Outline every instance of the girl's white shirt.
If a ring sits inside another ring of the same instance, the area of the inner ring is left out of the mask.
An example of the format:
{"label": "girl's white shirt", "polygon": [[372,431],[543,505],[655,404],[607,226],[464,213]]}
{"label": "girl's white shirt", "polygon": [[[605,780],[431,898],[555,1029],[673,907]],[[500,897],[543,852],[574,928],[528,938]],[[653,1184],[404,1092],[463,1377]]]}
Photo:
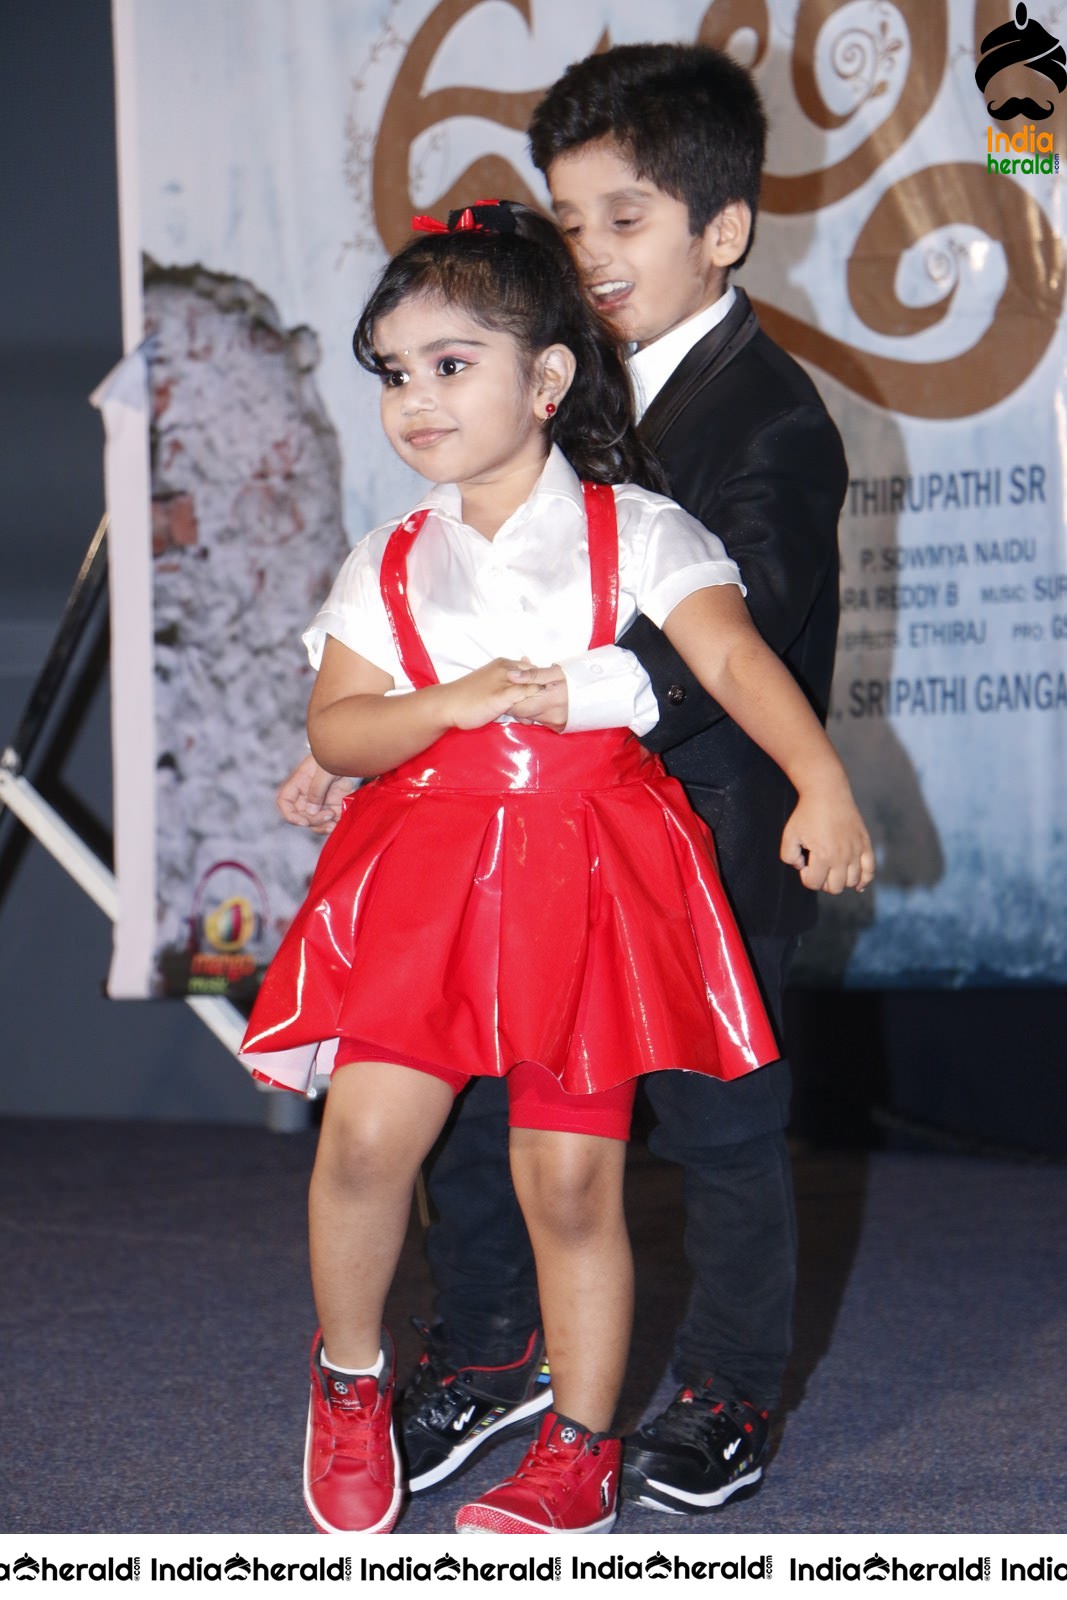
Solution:
{"label": "girl's white shirt", "polygon": [[[456,485],[437,485],[414,509],[430,512],[407,557],[407,590],[414,620],[441,682],[451,682],[497,657],[528,658],[538,667],[558,663],[567,675],[571,698],[567,731],[622,725],[644,733],[658,718],[645,672],[630,654],[607,645],[603,674],[597,675],[597,651],[587,650],[592,627],[592,601],[584,502],[579,478],[558,448],[553,448],[534,491],[489,541],[462,521],[460,491]],[[634,484],[614,487],[619,537],[618,637],[641,612],[659,627],[682,598],[699,589],[733,583],[744,591],[739,571],[719,539],[672,501]],[[391,676],[398,692],[413,687],[402,668],[378,581],[385,548],[399,519],[390,519],[359,541],[345,561],[323,606],[303,636],[313,668],[318,668],[328,634]],[[618,657],[634,663],[629,689],[618,679]],[[582,679],[577,698],[572,688],[571,663]],[[599,675],[606,680],[602,704],[595,693]]]}

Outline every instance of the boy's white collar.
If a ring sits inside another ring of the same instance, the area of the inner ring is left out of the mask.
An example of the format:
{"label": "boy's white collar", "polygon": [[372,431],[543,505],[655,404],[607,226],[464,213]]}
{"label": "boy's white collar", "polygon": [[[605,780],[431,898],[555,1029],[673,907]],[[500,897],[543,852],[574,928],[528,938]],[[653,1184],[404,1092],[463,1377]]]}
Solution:
{"label": "boy's white collar", "polygon": [[633,385],[636,416],[639,420],[688,352],[709,332],[727,316],[736,299],[736,290],[731,284],[719,299],[658,339],[631,354],[627,361]]}

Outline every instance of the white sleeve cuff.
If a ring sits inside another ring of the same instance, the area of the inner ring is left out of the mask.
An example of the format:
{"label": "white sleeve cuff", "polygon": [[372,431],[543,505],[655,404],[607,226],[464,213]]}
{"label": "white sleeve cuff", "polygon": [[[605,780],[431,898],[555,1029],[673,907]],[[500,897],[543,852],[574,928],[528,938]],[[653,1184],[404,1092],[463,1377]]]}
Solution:
{"label": "white sleeve cuff", "polygon": [[732,585],[739,587],[743,596],[747,593],[738,568],[732,560],[704,562],[672,572],[641,599],[641,610],[660,629],[675,606],[692,593],[704,588]]}
{"label": "white sleeve cuff", "polygon": [[559,663],[567,684],[568,714],[565,732],[584,732],[616,727],[628,727],[639,737],[655,726],[659,719],[659,711],[647,672],[632,653],[615,645],[606,645]]}

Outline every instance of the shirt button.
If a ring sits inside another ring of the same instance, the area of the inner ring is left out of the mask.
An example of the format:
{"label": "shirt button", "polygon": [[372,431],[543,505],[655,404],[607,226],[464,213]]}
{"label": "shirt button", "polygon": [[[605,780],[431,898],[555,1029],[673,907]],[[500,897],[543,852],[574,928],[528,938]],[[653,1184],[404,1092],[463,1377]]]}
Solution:
{"label": "shirt button", "polygon": [[597,677],[601,676],[603,672],[603,668],[597,664],[590,665],[590,677]]}
{"label": "shirt button", "polygon": [[667,700],[673,705],[680,705],[686,700],[686,689],[684,685],[678,684],[671,684],[667,691]]}

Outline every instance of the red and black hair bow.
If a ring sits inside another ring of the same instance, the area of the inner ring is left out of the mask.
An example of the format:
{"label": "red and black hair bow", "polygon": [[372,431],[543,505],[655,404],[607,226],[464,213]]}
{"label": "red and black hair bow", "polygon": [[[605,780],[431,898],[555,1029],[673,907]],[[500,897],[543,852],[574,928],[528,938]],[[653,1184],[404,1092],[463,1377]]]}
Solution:
{"label": "red and black hair bow", "polygon": [[509,201],[494,200],[477,200],[470,205],[450,211],[446,224],[429,215],[417,215],[412,218],[412,230],[433,233],[453,233],[471,231],[487,231],[501,233],[514,233],[516,229],[516,220]]}

